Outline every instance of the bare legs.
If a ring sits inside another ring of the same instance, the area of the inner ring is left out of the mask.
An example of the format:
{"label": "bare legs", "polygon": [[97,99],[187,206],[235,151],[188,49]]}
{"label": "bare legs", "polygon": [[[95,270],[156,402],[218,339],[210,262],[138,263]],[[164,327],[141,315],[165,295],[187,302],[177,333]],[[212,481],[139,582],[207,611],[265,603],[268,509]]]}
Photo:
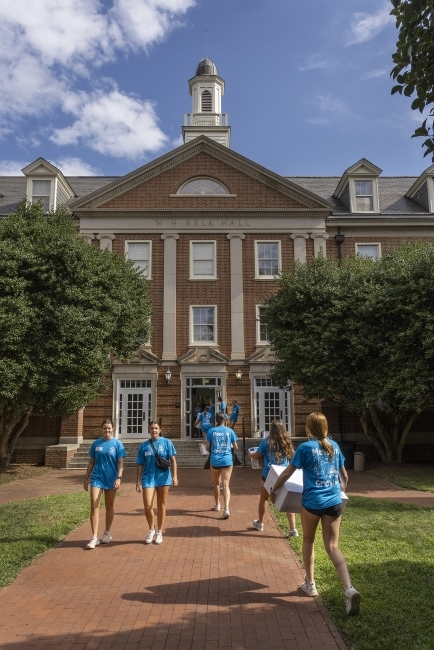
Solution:
{"label": "bare legs", "polygon": [[105,530],[109,533],[114,517],[114,502],[116,494],[116,490],[106,490],[96,487],[90,487],[90,494],[91,505],[90,514],[90,522],[93,536],[98,536],[99,518],[99,509],[101,497],[104,491],[105,501],[105,517],[106,525]]}
{"label": "bare legs", "polygon": [[215,504],[218,504],[220,500],[220,480],[222,481],[223,487],[224,509],[229,511],[230,495],[230,491],[229,484],[233,468],[232,466],[215,469],[211,467],[211,471],[213,478],[214,485],[213,488],[213,492],[215,500]]}
{"label": "bare legs", "polygon": [[[350,577],[345,559],[338,547],[341,517],[334,518],[326,515],[321,517],[324,548],[332,561],[345,590],[351,585]],[[303,541],[302,552],[306,575],[306,579],[309,583],[314,581],[314,544],[316,531],[320,518],[310,513],[304,508],[302,508],[301,515],[303,534]]]}
{"label": "bare legs", "polygon": [[156,492],[157,498],[157,530],[162,532],[164,525],[166,514],[166,504],[169,486],[162,486],[154,488],[143,488],[142,495],[143,493],[143,499],[145,515],[150,529],[151,530],[155,529],[155,520],[153,506],[154,497]]}

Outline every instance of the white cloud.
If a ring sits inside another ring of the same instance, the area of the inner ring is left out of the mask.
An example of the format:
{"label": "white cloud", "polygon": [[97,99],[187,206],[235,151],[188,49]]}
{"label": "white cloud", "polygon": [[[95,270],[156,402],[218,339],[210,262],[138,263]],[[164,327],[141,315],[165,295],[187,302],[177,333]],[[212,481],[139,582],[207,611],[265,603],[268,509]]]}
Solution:
{"label": "white cloud", "polygon": [[77,157],[64,157],[55,162],[51,163],[59,168],[65,176],[93,176],[98,175],[101,173],[99,169],[93,167],[89,164],[83,161]]}
{"label": "white cloud", "polygon": [[[196,0],[114,0],[104,3],[99,0],[38,0],[36,7],[30,6],[29,0],[1,0],[0,9],[0,137],[11,131],[16,123],[28,116],[47,116],[55,109],[60,108],[77,116],[71,108],[71,100],[78,77],[91,79],[95,69],[102,64],[132,50],[147,50],[181,24],[180,19],[196,4]],[[86,114],[79,117],[69,128],[56,130],[53,137],[57,144],[82,141],[98,151],[111,155],[134,157],[149,151],[155,151],[167,141],[160,128],[152,103],[132,98],[118,90],[108,89],[105,98],[103,91],[93,94],[87,101],[79,100]],[[102,117],[102,123],[91,122],[91,116],[102,115],[98,107],[108,108],[108,115]],[[117,114],[122,107],[127,112],[124,119]],[[116,130],[112,135],[107,131],[113,126]],[[133,119],[139,120],[134,126]]]}
{"label": "white cloud", "polygon": [[179,146],[183,145],[184,141],[183,137],[181,134],[180,136],[176,138],[172,141],[172,145],[175,147],[179,147]]}
{"label": "white cloud", "polygon": [[75,116],[76,120],[71,126],[60,129],[56,129],[50,139],[58,145],[66,145],[83,143],[100,153],[116,157],[123,157],[131,159],[142,157],[146,152],[155,152],[166,144],[168,139],[158,125],[158,120],[152,103],[125,95],[114,89],[107,94],[98,91],[90,95],[83,93],[69,96],[64,104],[64,110]]}
{"label": "white cloud", "polygon": [[338,98],[334,98],[329,95],[324,96],[318,96],[315,101],[321,111],[328,114],[333,115],[343,115],[348,114],[348,110],[344,102]]}
{"label": "white cloud", "polygon": [[301,65],[297,66],[300,71],[308,71],[317,69],[324,70],[330,70],[334,68],[334,64],[325,57],[322,53],[307,56]]}
{"label": "white cloud", "polygon": [[22,161],[0,160],[0,176],[23,176],[22,169],[29,164],[29,161]]}
{"label": "white cloud", "polygon": [[389,3],[384,4],[375,14],[361,13],[354,13],[351,22],[351,32],[348,36],[347,41],[347,45],[351,45],[365,42],[371,40],[376,36],[388,25],[395,22],[394,16],[390,16],[391,7]]}
{"label": "white cloud", "polygon": [[390,73],[390,69],[386,68],[383,68],[379,69],[373,70],[366,72],[363,78],[366,79],[378,78],[389,74]]}

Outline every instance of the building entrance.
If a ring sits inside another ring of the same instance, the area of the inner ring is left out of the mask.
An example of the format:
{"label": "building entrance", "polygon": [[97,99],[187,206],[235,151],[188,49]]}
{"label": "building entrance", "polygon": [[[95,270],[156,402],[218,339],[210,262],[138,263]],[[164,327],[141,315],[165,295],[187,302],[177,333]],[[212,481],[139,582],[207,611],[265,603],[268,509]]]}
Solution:
{"label": "building entrance", "polygon": [[222,381],[220,377],[214,378],[209,377],[201,378],[185,378],[185,436],[188,438],[202,438],[200,432],[194,427],[195,417],[195,408],[200,406],[202,411],[206,405],[213,403],[215,407],[219,395],[222,395]]}
{"label": "building entrance", "polygon": [[291,436],[290,428],[289,405],[288,392],[282,390],[277,387],[272,386],[271,380],[263,378],[255,378],[255,401],[256,429],[269,433],[271,422],[280,419]]}

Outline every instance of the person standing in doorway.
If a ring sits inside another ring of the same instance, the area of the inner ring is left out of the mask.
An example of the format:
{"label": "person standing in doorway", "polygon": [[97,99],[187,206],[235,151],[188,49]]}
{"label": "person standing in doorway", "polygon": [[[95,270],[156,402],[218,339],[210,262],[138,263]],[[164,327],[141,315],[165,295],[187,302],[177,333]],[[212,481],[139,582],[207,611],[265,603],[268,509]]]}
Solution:
{"label": "person standing in doorway", "polygon": [[193,412],[193,435],[192,437],[196,438],[200,438],[201,436],[201,432],[197,425],[197,420],[198,422],[199,415],[202,411],[202,406],[200,401],[197,401],[196,405]]}
{"label": "person standing in doorway", "polygon": [[232,405],[232,411],[229,420],[229,426],[233,429],[231,430],[235,430],[235,426],[237,422],[239,413],[241,407],[238,404],[237,400],[233,400]]}
{"label": "person standing in doorway", "polygon": [[199,414],[198,420],[197,422],[202,434],[203,439],[205,442],[207,433],[212,426],[212,415],[209,405],[206,405],[203,412]]}
{"label": "person standing in doorway", "polygon": [[228,417],[227,412],[227,404],[224,402],[222,397],[220,395],[218,398],[218,412],[223,414],[225,421]]}
{"label": "person standing in doorway", "polygon": [[207,434],[206,441],[206,447],[210,455],[210,465],[213,478],[213,486],[215,503],[214,510],[220,511],[220,480],[223,484],[223,494],[224,502],[223,519],[229,519],[230,515],[229,507],[230,501],[230,491],[229,484],[233,467],[232,445],[235,450],[239,448],[236,441],[239,440],[233,430],[228,427],[224,426],[224,418],[222,413],[217,413],[216,418],[216,422],[217,426],[210,429]]}
{"label": "person standing in doorway", "polygon": [[[143,501],[145,514],[149,527],[149,531],[144,542],[149,545],[153,540],[157,544],[161,544],[163,540],[162,534],[166,515],[166,504],[169,488],[172,484],[178,486],[176,455],[176,451],[171,441],[166,438],[160,437],[161,431],[158,422],[151,422],[149,426],[150,439],[143,442],[139,449],[136,460],[137,466],[137,475],[136,490],[139,494],[143,489]],[[155,495],[157,496],[157,529],[155,529],[153,503]],[[158,463],[158,458],[171,462],[169,467],[160,467]]]}
{"label": "person standing in doorway", "polygon": [[[93,549],[101,543],[106,544],[113,540],[110,532],[114,517],[114,504],[116,493],[120,486],[123,472],[123,459],[126,455],[122,443],[113,437],[113,421],[108,417],[102,423],[102,436],[93,442],[89,450],[90,457],[84,481],[84,489],[89,492],[89,481],[90,483],[90,498],[91,504],[90,519],[92,534],[91,540],[87,545],[87,549]],[[98,539],[99,516],[100,499],[104,492],[106,514],[105,519],[105,531],[101,540]]]}

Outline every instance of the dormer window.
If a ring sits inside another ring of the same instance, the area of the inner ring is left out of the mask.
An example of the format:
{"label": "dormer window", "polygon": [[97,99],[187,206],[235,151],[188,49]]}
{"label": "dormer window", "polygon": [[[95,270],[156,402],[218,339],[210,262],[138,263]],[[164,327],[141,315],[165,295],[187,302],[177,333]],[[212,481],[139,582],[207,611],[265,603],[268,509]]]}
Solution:
{"label": "dormer window", "polygon": [[201,108],[202,112],[211,112],[212,110],[212,95],[210,91],[206,90],[202,92],[201,99]]}
{"label": "dormer window", "polygon": [[355,193],[356,211],[361,212],[373,211],[373,180],[362,180],[364,181],[354,180],[355,189]]}
{"label": "dormer window", "polygon": [[51,185],[51,180],[33,180],[32,183],[32,203],[36,204],[41,201],[44,211],[49,211],[50,207]]}

